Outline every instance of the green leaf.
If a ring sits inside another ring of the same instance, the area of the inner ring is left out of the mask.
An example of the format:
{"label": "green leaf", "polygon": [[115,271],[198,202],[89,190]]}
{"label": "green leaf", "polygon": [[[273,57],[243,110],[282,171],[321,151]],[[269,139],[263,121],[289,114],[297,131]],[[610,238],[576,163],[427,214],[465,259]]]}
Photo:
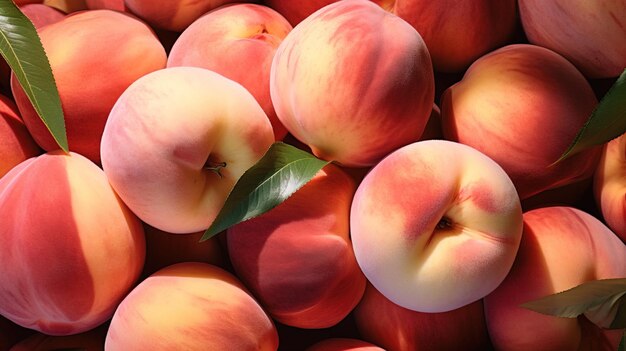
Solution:
{"label": "green leaf", "polygon": [[625,329],[619,345],[618,347],[618,351],[626,351],[626,329]]}
{"label": "green leaf", "polygon": [[0,0],[0,53],[10,66],[38,114],[62,150],[68,152],[68,145],[65,127],[64,117],[58,92],[48,59],[34,25],[30,21],[11,0]]}
{"label": "green leaf", "polygon": [[245,172],[235,185],[228,197],[223,207],[212,224],[203,235],[201,241],[206,240],[231,226],[260,215],[270,210],[280,204],[309,181],[320,170],[331,162],[321,160],[312,155],[293,146],[280,142],[275,142],[264,156],[253,166]]}
{"label": "green leaf", "polygon": [[577,135],[572,143],[564,153],[555,163],[557,163],[579,152],[595,146],[601,145],[617,137],[626,132],[626,68],[607,93],[602,99],[586,123]]}
{"label": "green leaf", "polygon": [[533,301],[522,304],[522,307],[541,313],[560,317],[575,318],[580,315],[583,314],[592,322],[601,327],[613,329],[620,328],[626,328],[626,278],[610,279],[590,281],[568,290]]}

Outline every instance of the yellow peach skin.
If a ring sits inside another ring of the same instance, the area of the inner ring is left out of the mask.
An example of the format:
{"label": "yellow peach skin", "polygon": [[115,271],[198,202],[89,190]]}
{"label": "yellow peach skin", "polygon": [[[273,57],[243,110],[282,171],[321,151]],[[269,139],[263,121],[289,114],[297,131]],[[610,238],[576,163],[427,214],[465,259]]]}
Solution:
{"label": "yellow peach skin", "polygon": [[[39,31],[42,43],[46,51],[58,89],[64,114],[70,150],[81,154],[100,164],[100,140],[107,117],[115,102],[126,88],[134,81],[145,74],[165,67],[166,61],[165,50],[149,27],[137,19],[125,14],[109,10],[92,10],[69,15],[60,21],[46,26]],[[57,150],[58,146],[36,112],[13,74],[11,81],[12,90],[18,107],[26,125],[36,142],[47,151]]]}
{"label": "yellow peach skin", "polygon": [[519,252],[514,265],[504,282],[493,292],[484,299],[487,323],[492,341],[496,349],[505,351],[522,350],[616,350],[622,331],[618,330],[604,332],[583,317],[576,319],[553,317],[522,308],[520,305],[576,286],[590,280],[626,277],[626,246],[603,224],[591,215],[571,207],[546,207],[529,211],[524,214],[524,230]]}
{"label": "yellow peach skin", "polygon": [[65,335],[83,332],[93,328],[111,318],[116,307],[138,278],[144,262],[145,244],[141,223],[115,194],[102,170],[83,156],[73,153],[67,155],[57,151],[26,160],[6,174],[0,181],[0,212],[9,220],[0,222],[0,241],[4,247],[0,251],[0,314],[20,325],[51,335]]}
{"label": "yellow peach skin", "polygon": [[443,140],[429,140],[414,143],[394,151],[374,167],[359,185],[352,204],[350,220],[353,247],[359,265],[372,285],[391,301],[405,308],[422,312],[443,312],[453,310],[481,299],[496,288],[504,279],[513,263],[518,247],[522,230],[522,213],[519,199],[512,182],[500,166],[483,154],[465,145]]}
{"label": "yellow peach skin", "polygon": [[571,63],[557,53],[541,47],[527,44],[515,44],[493,51],[474,62],[466,72],[462,80],[447,89],[442,98],[442,126],[445,138],[472,146],[499,163],[513,181],[522,200],[544,191],[591,178],[599,158],[599,148],[594,148],[580,153],[555,165],[551,165],[562,155],[589,117],[597,104],[597,100],[587,80]]}
{"label": "yellow peach skin", "polygon": [[402,146],[418,140],[422,134],[434,103],[434,80],[431,60],[425,45],[418,32],[399,17],[385,11],[374,3],[363,0],[344,0],[322,8],[295,27],[281,43],[274,57],[270,75],[270,93],[278,118],[292,135],[310,147],[315,155],[326,160],[333,160],[350,167],[364,167],[373,165],[390,152]]}
{"label": "yellow peach skin", "polygon": [[167,67],[186,66],[200,67],[212,70],[243,85],[257,100],[271,121],[276,139],[281,140],[288,132],[278,119],[271,100],[269,87],[271,63],[276,49],[293,27],[277,12],[267,7],[249,3],[226,5],[207,13],[190,25],[175,42],[168,57]]}
{"label": "yellow peach skin", "polygon": [[309,182],[279,206],[264,214],[230,228],[227,233],[228,252],[235,271],[272,317],[284,324],[301,328],[328,328],[343,320],[359,301],[365,288],[365,279],[356,262],[349,238],[349,219],[350,205],[356,187],[353,180],[337,166],[331,164],[325,167]]}
{"label": "yellow peach skin", "polygon": [[626,5],[623,1],[605,0],[588,1],[584,0],[519,0],[519,8],[522,25],[530,43],[542,46],[553,50],[561,54],[574,64],[589,78],[618,77],[626,67],[626,47],[624,43],[626,36]]}
{"label": "yellow peach skin", "polygon": [[124,300],[119,306],[113,317],[106,339],[105,351],[168,351],[172,350],[205,351],[236,350],[241,351],[276,351],[278,346],[278,336],[272,321],[238,280],[235,276],[219,268],[203,263],[180,263],[162,269],[140,283]]}
{"label": "yellow peach skin", "polygon": [[603,218],[611,229],[620,237],[622,241],[626,242],[626,134],[625,134],[607,143],[603,148],[603,152],[594,177],[594,191],[596,202],[600,207]]}
{"label": "yellow peach skin", "polygon": [[172,233],[191,233],[205,230],[213,221],[239,177],[262,157],[275,140],[269,120],[252,95],[239,84],[207,69],[192,67],[171,67],[151,73],[135,81],[116,102],[107,121],[102,139],[102,166],[114,189],[134,213],[150,226]]}

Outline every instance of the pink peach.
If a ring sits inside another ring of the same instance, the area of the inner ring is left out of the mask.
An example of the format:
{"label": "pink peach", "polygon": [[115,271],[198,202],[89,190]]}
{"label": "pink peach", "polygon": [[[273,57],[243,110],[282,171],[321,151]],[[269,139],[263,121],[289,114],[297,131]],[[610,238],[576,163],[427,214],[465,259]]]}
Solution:
{"label": "pink peach", "polygon": [[36,156],[42,153],[40,149],[31,136],[19,115],[17,107],[14,102],[5,96],[0,95],[0,179],[11,169],[28,158]]}
{"label": "pink peach", "polygon": [[332,338],[321,341],[310,347],[305,350],[308,351],[383,351],[385,350],[375,345],[357,339],[339,338]]}
{"label": "pink peach", "polygon": [[596,202],[600,208],[602,216],[610,228],[626,243],[626,134],[607,143],[603,148],[603,152],[596,172],[594,176],[594,191]]}

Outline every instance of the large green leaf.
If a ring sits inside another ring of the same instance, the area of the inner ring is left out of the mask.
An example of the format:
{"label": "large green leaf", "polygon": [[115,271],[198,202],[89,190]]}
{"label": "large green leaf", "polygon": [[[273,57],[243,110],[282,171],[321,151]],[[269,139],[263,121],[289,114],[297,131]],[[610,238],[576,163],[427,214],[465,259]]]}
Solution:
{"label": "large green leaf", "polygon": [[64,117],[58,92],[48,59],[34,25],[23,14],[11,0],[0,0],[0,53],[10,66],[38,114],[53,136],[60,148],[67,152],[68,148],[65,126]]}
{"label": "large green leaf", "polygon": [[243,174],[232,190],[223,207],[212,224],[204,234],[200,241],[206,240],[231,226],[262,214],[277,206],[308,182],[320,170],[330,162],[321,160],[308,153],[288,144],[278,142],[273,144],[261,160]]}
{"label": "large green leaf", "polygon": [[590,281],[568,290],[533,301],[525,303],[520,306],[540,313],[562,317],[573,318],[583,314],[591,321],[600,327],[613,329],[620,328],[626,328],[626,278],[610,279]]}
{"label": "large green leaf", "polygon": [[624,71],[600,102],[586,123],[577,135],[572,143],[560,158],[555,163],[559,162],[579,152],[594,146],[601,145],[617,137],[626,132],[626,68]]}

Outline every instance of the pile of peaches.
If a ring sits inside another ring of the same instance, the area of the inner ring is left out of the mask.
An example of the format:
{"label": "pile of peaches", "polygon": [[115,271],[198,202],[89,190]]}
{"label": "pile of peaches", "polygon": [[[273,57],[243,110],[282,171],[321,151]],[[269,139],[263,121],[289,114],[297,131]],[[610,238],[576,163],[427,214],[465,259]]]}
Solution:
{"label": "pile of peaches", "polygon": [[[62,104],[70,152],[62,152],[6,63],[0,74],[0,351],[77,349],[94,350],[298,350],[321,351],[364,350],[616,350],[624,332],[583,316],[562,319],[532,311],[520,305],[595,280],[626,277],[626,135],[558,161],[626,66],[626,2],[617,0],[393,0],[270,0],[245,3],[226,0],[152,0],[14,1],[37,29],[51,67]],[[240,177],[280,141],[331,162],[285,201],[269,211],[201,241]]]}

